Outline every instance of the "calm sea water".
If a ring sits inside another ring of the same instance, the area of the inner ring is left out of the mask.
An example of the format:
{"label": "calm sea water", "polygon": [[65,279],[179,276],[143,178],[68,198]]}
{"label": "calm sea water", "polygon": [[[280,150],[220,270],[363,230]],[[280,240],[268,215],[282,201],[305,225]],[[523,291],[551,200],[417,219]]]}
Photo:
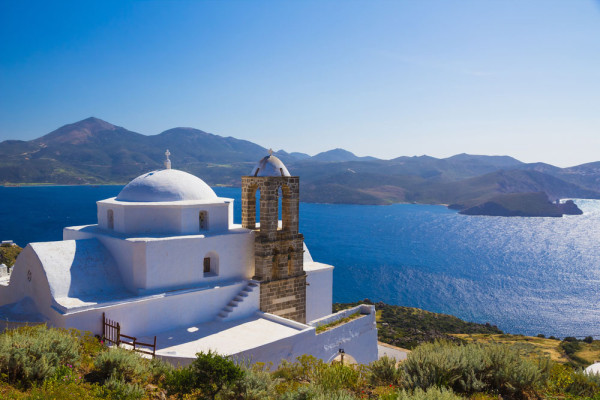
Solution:
{"label": "calm sea water", "polygon": [[[515,218],[462,216],[441,206],[411,205],[377,206],[301,204],[301,231],[315,260],[335,265],[334,276],[334,301],[347,302],[368,298],[372,300],[417,307],[432,311],[452,314],[467,320],[497,324],[503,330],[514,333],[572,336],[600,335],[600,201],[576,200],[585,215],[559,218]],[[81,187],[56,187],[40,187],[0,188],[0,240],[11,239],[21,245],[37,241],[61,240],[63,226],[94,223],[96,219],[95,201],[117,195],[121,186]],[[218,195],[235,198],[235,216],[238,223],[241,215],[240,188],[214,188]]]}

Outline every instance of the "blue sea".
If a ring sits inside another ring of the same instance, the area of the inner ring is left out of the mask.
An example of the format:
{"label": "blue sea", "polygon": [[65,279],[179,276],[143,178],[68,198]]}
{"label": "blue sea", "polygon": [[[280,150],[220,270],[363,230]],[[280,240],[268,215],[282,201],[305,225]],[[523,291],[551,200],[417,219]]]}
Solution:
{"label": "blue sea", "polygon": [[[392,304],[417,307],[431,311],[451,314],[470,321],[492,323],[507,332],[534,335],[540,333],[558,336],[600,336],[600,200],[575,200],[585,215],[559,218],[519,218],[464,216],[442,206],[400,204],[391,206],[336,205],[301,203],[300,226],[307,245],[315,260],[334,265],[334,301],[349,302],[367,298]],[[63,226],[90,224],[96,221],[96,201],[117,195],[122,186],[53,186],[49,187],[0,187],[0,240],[12,239],[22,247],[30,242],[61,240]],[[216,188],[218,196],[235,198],[235,220],[239,223],[241,215],[240,188]]]}

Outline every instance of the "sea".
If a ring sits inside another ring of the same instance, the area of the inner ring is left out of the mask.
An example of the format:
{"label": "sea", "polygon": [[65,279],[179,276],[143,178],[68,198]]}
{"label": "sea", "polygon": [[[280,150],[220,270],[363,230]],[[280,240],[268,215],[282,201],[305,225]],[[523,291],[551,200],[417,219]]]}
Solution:
{"label": "sea", "polygon": [[[404,204],[385,206],[343,205],[300,203],[300,229],[310,252],[316,261],[334,265],[334,302],[352,302],[367,299],[454,315],[465,320],[496,325],[505,332],[529,335],[600,337],[600,201],[574,199],[585,214],[560,218],[541,218],[464,216],[443,206]],[[12,240],[23,247],[30,242],[62,240],[62,227],[96,223],[96,201],[117,195],[123,186],[38,186],[34,187],[0,187],[0,240]],[[239,224],[241,217],[241,190],[237,188],[215,187],[217,195],[235,199],[235,219]]]}

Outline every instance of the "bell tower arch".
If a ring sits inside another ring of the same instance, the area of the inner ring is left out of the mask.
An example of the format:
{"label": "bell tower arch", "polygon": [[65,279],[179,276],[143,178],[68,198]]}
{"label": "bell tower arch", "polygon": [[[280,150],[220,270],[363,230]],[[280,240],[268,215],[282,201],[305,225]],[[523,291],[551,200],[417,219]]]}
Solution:
{"label": "bell tower arch", "polygon": [[[301,322],[306,322],[306,274],[303,268],[303,236],[299,231],[299,177],[290,175],[284,164],[270,151],[270,155],[262,158],[249,176],[242,176],[242,227],[255,230],[255,270],[254,279],[260,282],[260,310]],[[280,225],[278,203],[281,194],[281,211],[282,219]],[[256,221],[256,206],[260,211],[260,221]],[[256,199],[257,190],[261,194],[257,205]]]}

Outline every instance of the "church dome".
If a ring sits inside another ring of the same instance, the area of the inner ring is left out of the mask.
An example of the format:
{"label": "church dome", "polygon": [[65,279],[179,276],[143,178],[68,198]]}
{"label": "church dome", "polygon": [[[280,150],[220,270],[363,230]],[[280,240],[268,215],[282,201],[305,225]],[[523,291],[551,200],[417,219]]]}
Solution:
{"label": "church dome", "polygon": [[263,158],[258,162],[252,171],[251,176],[266,177],[290,176],[290,174],[286,167],[280,159],[272,155],[272,150],[269,155]]}
{"label": "church dome", "polygon": [[165,202],[191,200],[197,201],[202,200],[217,200],[217,195],[204,181],[193,175],[179,170],[171,169],[164,169],[151,172],[141,175],[133,180],[123,188],[116,198],[117,201],[134,202]]}

